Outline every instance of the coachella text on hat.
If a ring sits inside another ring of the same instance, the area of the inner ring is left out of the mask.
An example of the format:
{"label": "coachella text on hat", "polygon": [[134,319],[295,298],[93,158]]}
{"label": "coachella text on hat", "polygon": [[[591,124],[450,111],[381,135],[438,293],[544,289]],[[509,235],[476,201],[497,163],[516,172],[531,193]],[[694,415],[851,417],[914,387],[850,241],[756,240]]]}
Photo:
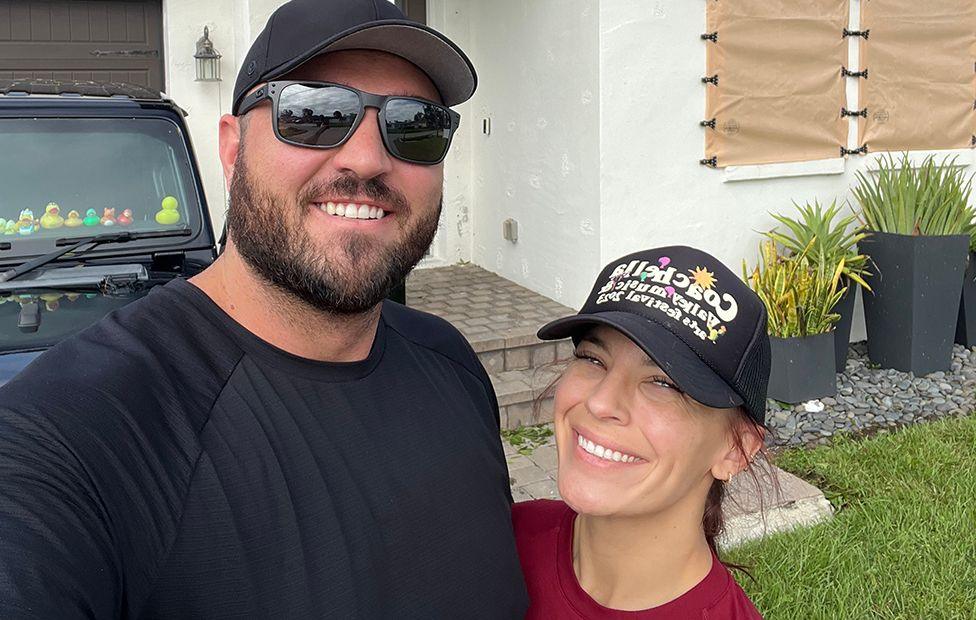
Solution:
{"label": "coachella text on hat", "polygon": [[671,259],[665,256],[658,259],[657,264],[646,261],[632,261],[618,265],[610,275],[608,282],[598,291],[597,304],[631,302],[661,312],[674,321],[691,329],[698,338],[715,343],[726,331],[726,323],[733,321],[738,314],[738,304],[731,294],[718,292],[715,287],[718,282],[713,273],[701,266],[680,270],[671,264]]}

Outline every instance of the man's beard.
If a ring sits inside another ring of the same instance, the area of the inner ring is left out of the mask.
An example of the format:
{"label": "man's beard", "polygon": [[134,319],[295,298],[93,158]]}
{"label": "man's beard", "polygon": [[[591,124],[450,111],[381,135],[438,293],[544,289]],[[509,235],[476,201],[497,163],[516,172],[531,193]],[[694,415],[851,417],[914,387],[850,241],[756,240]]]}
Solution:
{"label": "man's beard", "polygon": [[[378,179],[363,181],[347,176],[337,178],[329,183],[305,188],[293,202],[256,187],[248,173],[242,151],[238,156],[230,188],[228,223],[228,234],[245,262],[260,276],[281,291],[321,311],[341,315],[352,315],[364,313],[382,301],[399,284],[424,256],[435,235],[442,206],[440,198],[437,208],[424,215],[409,229],[405,230],[407,216],[412,210],[401,193]],[[324,196],[363,196],[394,206],[394,222],[405,234],[404,238],[387,247],[363,234],[350,233],[340,241],[343,251],[338,261],[330,261],[324,251],[319,250],[303,225],[311,200]],[[425,205],[417,205],[418,210],[428,211]]]}

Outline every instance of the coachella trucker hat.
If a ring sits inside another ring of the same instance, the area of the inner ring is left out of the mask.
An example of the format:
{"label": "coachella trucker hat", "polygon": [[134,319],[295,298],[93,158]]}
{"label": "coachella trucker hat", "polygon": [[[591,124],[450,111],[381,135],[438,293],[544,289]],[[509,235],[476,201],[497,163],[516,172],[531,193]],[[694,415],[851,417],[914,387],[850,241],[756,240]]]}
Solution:
{"label": "coachella trucker hat", "polygon": [[232,114],[237,115],[243,98],[257,84],[281,77],[314,57],[327,52],[354,49],[362,49],[383,51],[399,56],[412,63],[426,73],[440,93],[444,105],[452,106],[467,100],[475,91],[477,78],[473,65],[460,48],[442,34],[424,25],[407,19],[395,5],[387,0],[291,0],[275,10],[247,53],[235,84]]}
{"label": "coachella trucker hat", "polygon": [[687,394],[703,404],[717,408],[743,407],[750,417],[760,424],[764,423],[767,386],[770,372],[770,349],[765,306],[756,294],[738,277],[713,256],[691,247],[674,246],[637,252],[621,258],[604,267],[579,314],[551,321],[538,332],[539,339],[548,340],[572,337],[576,343],[586,330],[596,325],[607,325],[615,328],[631,339]]}

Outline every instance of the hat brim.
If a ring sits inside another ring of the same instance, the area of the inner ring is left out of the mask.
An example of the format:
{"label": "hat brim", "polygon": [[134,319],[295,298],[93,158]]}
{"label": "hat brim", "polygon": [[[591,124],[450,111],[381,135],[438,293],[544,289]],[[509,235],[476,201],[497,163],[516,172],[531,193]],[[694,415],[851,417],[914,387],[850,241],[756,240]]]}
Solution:
{"label": "hat brim", "polygon": [[326,39],[303,54],[265,72],[263,81],[269,81],[280,77],[296,69],[306,62],[319,55],[333,51],[360,49],[383,51],[404,58],[426,73],[438,90],[444,105],[451,106],[464,102],[472,96],[477,86],[477,76],[472,63],[460,49],[448,39],[433,29],[413,21],[403,20],[377,20],[348,30]]}
{"label": "hat brim", "polygon": [[715,408],[731,408],[744,405],[744,399],[738,394],[687,345],[679,338],[662,325],[627,312],[610,311],[601,313],[575,315],[555,320],[542,327],[536,335],[543,340],[553,340],[572,337],[576,340],[586,329],[595,325],[605,325],[616,329],[626,336],[645,352],[675,383],[679,388],[700,403]]}

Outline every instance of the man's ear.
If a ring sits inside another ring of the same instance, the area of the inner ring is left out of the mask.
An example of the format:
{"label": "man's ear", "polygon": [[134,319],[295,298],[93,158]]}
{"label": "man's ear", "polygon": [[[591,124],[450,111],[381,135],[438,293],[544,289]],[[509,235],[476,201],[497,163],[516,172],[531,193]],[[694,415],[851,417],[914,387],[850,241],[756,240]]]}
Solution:
{"label": "man's ear", "polygon": [[225,185],[229,189],[237,161],[242,135],[241,119],[229,114],[224,114],[219,121],[219,146],[218,150],[225,180]]}
{"label": "man's ear", "polygon": [[731,423],[725,450],[717,462],[713,464],[711,471],[715,478],[721,480],[728,480],[730,474],[734,475],[746,469],[762,447],[764,438],[764,433],[762,429],[746,421],[738,419]]}

